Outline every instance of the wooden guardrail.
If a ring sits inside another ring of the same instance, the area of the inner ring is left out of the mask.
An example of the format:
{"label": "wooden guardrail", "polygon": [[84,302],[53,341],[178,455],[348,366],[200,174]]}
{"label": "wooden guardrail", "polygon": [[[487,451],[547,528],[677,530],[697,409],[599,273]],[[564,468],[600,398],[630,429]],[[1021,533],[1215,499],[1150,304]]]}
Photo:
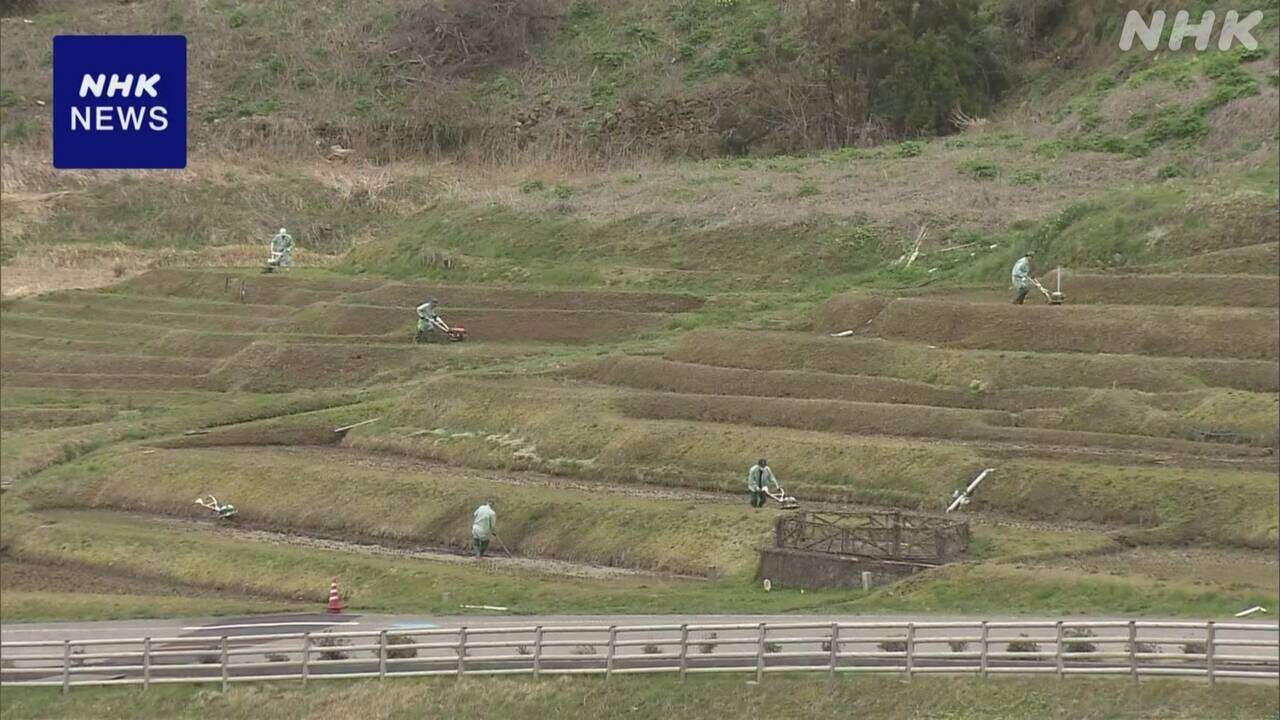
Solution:
{"label": "wooden guardrail", "polygon": [[803,512],[778,517],[775,527],[775,546],[782,548],[855,556],[873,559],[938,565],[957,559],[966,552],[969,544],[969,528],[966,522],[931,516],[890,511],[851,513],[829,512]]}
{"label": "wooden guardrail", "polygon": [[795,671],[837,673],[859,672],[898,673],[908,680],[920,673],[1092,675],[1200,677],[1212,682],[1230,677],[1280,681],[1276,625],[1244,623],[1050,620],[1046,621],[841,622],[473,627],[236,636],[231,635],[11,642],[0,643],[0,687],[51,686],[67,691],[78,686],[177,683],[218,683],[225,689],[231,682],[285,680],[308,682],[321,679],[426,676],[675,673],[747,672],[761,682],[768,673]]}

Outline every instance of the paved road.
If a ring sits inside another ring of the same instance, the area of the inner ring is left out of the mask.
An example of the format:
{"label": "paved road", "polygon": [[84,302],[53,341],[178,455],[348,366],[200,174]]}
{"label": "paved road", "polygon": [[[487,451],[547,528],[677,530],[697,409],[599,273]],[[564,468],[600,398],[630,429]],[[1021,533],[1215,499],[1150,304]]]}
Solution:
{"label": "paved road", "polygon": [[[750,623],[971,622],[989,621],[996,622],[1051,621],[1092,622],[1128,621],[1135,618],[1116,616],[975,616],[915,614],[911,615],[749,614],[711,615],[512,615],[499,612],[483,612],[478,614],[440,616],[365,614],[346,613],[335,615],[320,613],[184,619],[158,619],[80,622],[12,623],[0,624],[0,641],[73,640],[155,637],[209,637],[333,631],[356,631],[369,632],[439,628],[532,626],[728,624]],[[1227,616],[1214,618],[1194,618],[1198,622],[1213,620],[1218,623],[1249,624],[1261,628],[1276,627],[1275,620],[1241,620]],[[1189,622],[1188,618],[1138,618],[1145,622]]]}

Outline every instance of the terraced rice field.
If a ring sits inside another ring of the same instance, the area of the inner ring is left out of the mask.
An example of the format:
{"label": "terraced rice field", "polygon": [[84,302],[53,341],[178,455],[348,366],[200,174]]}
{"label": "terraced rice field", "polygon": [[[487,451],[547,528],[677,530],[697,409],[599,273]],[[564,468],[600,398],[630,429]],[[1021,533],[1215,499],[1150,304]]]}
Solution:
{"label": "terraced rice field", "polygon": [[[37,589],[71,574],[100,579],[113,547],[136,547],[137,537],[177,543],[216,529],[165,525],[166,520],[201,520],[206,512],[190,500],[207,492],[226,497],[240,507],[243,528],[324,539],[451,553],[465,544],[469,510],[484,497],[497,498],[505,540],[517,558],[667,575],[673,608],[716,596],[730,605],[752,586],[756,548],[769,540],[775,509],[746,510],[742,497],[744,469],[756,456],[768,456],[788,490],[816,508],[873,505],[939,512],[952,491],[987,466],[997,469],[968,510],[975,523],[974,563],[938,574],[936,583],[954,585],[959,579],[1061,589],[1083,578],[1111,578],[1125,593],[1156,596],[1167,612],[1270,598],[1256,586],[1180,585],[1166,595],[1149,595],[1182,543],[1209,544],[1258,562],[1277,547],[1277,399],[1280,391],[1280,330],[1273,281],[1267,277],[1068,276],[1070,305],[1013,307],[989,289],[912,296],[836,295],[792,331],[760,330],[725,323],[751,296],[412,284],[345,275],[258,275],[235,271],[154,271],[98,292],[66,291],[7,303],[0,326],[0,432],[3,432],[3,479],[29,514],[17,515],[6,530],[8,558]],[[158,549],[113,567],[145,586],[195,588],[220,602],[239,591],[247,602],[276,597],[264,583],[240,578],[244,568],[268,575],[278,563],[251,536],[219,539],[235,559],[211,581]],[[470,330],[465,344],[413,345],[414,308],[425,297],[438,297],[447,319]],[[40,518],[97,540],[65,557],[33,530]],[[1081,561],[1145,547],[1142,566],[1116,580],[1116,561]],[[956,593],[949,610],[978,610],[989,595]],[[1080,596],[1078,609],[1115,609],[1113,595]],[[391,595],[366,596],[371,607],[410,607]]]}

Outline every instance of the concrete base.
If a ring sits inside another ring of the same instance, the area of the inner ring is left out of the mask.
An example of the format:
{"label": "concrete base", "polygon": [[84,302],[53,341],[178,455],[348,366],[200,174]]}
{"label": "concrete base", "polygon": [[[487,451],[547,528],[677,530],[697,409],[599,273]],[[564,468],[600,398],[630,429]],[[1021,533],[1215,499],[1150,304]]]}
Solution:
{"label": "concrete base", "polygon": [[929,568],[931,566],[908,563],[873,560],[855,557],[771,547],[761,549],[757,579],[769,579],[773,586],[781,587],[813,589],[834,588],[864,588],[863,573],[870,573],[870,586],[884,585]]}

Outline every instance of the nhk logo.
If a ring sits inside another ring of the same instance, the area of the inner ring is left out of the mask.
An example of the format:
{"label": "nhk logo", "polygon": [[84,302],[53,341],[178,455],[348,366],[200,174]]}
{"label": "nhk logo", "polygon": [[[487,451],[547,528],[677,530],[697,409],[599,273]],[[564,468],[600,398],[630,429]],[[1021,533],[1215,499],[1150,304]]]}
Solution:
{"label": "nhk logo", "polygon": [[182,36],[55,36],[53,43],[53,165],[58,168],[102,169],[183,168],[186,164],[186,39]]}

